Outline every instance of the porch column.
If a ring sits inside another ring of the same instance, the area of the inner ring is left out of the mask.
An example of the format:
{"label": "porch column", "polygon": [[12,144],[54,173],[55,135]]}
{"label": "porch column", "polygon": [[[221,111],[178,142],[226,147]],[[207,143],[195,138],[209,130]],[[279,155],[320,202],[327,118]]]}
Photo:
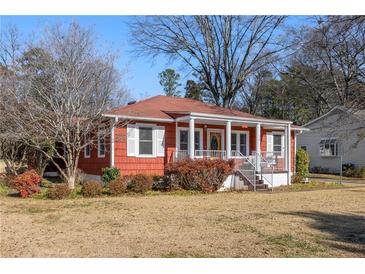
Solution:
{"label": "porch column", "polygon": [[261,164],[260,166],[261,159],[259,155],[261,154],[261,125],[259,122],[256,126],[256,154],[255,159],[257,172],[261,170]]}
{"label": "porch column", "polygon": [[194,159],[195,151],[195,145],[194,147],[195,142],[195,138],[194,133],[195,135],[195,129],[194,118],[190,117],[189,120],[189,143],[188,141],[189,147],[189,155],[190,159]]}
{"label": "porch column", "polygon": [[231,158],[231,121],[227,121],[226,126],[226,158],[229,159]]}
{"label": "porch column", "polygon": [[287,173],[287,184],[290,184],[291,180],[291,140],[291,127],[289,123],[287,127],[285,127],[285,166]]}

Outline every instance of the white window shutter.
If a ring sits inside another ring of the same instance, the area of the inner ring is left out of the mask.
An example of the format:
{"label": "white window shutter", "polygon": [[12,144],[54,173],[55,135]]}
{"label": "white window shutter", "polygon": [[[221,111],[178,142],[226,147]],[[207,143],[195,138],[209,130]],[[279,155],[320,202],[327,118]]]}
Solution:
{"label": "white window shutter", "polygon": [[165,127],[156,127],[156,152],[157,156],[164,156],[165,154]]}
{"label": "white window shutter", "polygon": [[[283,134],[281,137],[281,150],[280,155],[283,156],[284,152],[285,151],[287,150],[285,142],[285,137]],[[290,145],[290,141],[289,144],[287,145]]]}
{"label": "white window shutter", "polygon": [[137,154],[136,148],[138,142],[136,126],[134,125],[127,125],[127,156],[136,156]]}
{"label": "white window shutter", "polygon": [[273,136],[272,132],[268,132],[266,133],[267,143],[267,152],[271,152],[272,154],[273,150]]}

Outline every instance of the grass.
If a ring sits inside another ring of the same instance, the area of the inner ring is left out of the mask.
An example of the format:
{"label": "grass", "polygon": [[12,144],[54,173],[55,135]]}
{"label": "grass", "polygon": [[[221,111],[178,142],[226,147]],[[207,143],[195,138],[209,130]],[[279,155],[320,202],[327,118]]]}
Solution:
{"label": "grass", "polygon": [[365,257],[365,212],[364,187],[353,188],[330,188],[325,190],[305,191],[287,191],[268,193],[237,192],[206,194],[192,192],[160,193],[150,193],[146,195],[126,195],[118,197],[81,198],[60,200],[22,199],[1,195],[0,200],[1,239],[0,247],[1,257],[186,257]]}
{"label": "grass", "polygon": [[341,184],[332,182],[323,182],[315,181],[311,181],[308,183],[292,184],[292,185],[276,187],[274,191],[293,191],[310,190],[314,190],[338,188],[342,188],[347,187]]}

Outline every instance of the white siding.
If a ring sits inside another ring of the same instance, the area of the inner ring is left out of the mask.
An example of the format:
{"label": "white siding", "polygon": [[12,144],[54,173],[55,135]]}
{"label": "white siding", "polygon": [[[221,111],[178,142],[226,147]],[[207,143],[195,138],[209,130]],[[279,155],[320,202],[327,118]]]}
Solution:
{"label": "white siding", "polygon": [[[310,168],[319,167],[328,169],[333,172],[340,172],[340,156],[343,150],[343,163],[353,163],[357,167],[361,167],[365,166],[365,140],[360,141],[355,147],[355,145],[357,138],[359,124],[355,122],[355,120],[343,122],[338,122],[340,115],[344,114],[339,110],[307,126],[305,126],[311,130],[297,136],[297,149],[301,148],[301,146],[306,146],[310,157]],[[338,148],[338,157],[321,157],[319,151],[319,143],[322,138],[327,138],[332,136],[342,143]],[[343,129],[341,132],[346,132],[340,134],[338,128]],[[351,119],[349,115],[349,119]]]}

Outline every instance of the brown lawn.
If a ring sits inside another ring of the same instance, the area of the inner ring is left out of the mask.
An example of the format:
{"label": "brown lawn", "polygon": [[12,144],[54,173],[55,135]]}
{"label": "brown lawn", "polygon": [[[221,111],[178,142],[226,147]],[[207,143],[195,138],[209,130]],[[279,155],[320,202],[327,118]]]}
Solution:
{"label": "brown lawn", "polygon": [[4,196],[0,196],[1,222],[1,257],[8,257],[365,257],[365,186],[353,188],[308,191],[302,192],[258,193],[226,193],[190,195],[168,195],[108,197],[92,199],[80,199],[55,201],[45,200],[22,199]]}

